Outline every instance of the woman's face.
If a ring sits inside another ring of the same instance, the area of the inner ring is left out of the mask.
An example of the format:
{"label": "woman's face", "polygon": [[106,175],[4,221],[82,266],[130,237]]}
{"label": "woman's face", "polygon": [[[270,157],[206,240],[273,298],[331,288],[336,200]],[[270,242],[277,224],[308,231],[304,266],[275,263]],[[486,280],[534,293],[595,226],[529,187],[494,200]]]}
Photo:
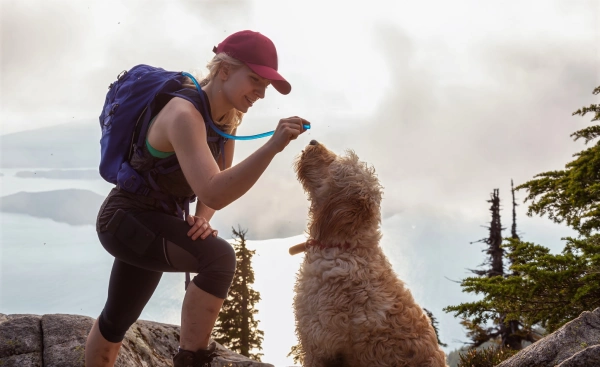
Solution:
{"label": "woman's face", "polygon": [[264,98],[266,89],[270,83],[269,79],[262,78],[245,65],[237,68],[230,68],[223,83],[223,90],[230,103],[238,110],[244,113],[260,98]]}

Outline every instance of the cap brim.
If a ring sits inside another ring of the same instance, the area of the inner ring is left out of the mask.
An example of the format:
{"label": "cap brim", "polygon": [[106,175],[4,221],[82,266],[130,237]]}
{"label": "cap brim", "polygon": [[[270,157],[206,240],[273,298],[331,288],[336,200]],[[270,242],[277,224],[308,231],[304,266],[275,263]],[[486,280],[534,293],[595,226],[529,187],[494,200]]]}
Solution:
{"label": "cap brim", "polygon": [[260,76],[271,81],[271,83],[276,90],[281,94],[286,95],[290,93],[291,89],[291,84],[284,79],[277,71],[269,67],[261,65],[246,63],[247,66],[254,72]]}

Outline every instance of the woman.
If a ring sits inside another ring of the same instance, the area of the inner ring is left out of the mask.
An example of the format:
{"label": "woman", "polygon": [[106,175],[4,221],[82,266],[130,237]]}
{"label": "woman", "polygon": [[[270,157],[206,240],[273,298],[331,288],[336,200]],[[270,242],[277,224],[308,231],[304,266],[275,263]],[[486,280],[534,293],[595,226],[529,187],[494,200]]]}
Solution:
{"label": "woman", "polygon": [[[198,196],[196,214],[188,216],[186,221],[176,217],[172,205],[167,208],[152,197],[135,195],[114,187],[109,194],[98,213],[97,232],[102,245],[115,258],[110,278],[108,296],[104,309],[92,327],[86,343],[85,356],[86,367],[113,366],[126,331],[137,320],[158,284],[164,271],[197,273],[187,288],[182,307],[180,345],[174,360],[174,366],[210,366],[215,344],[208,345],[210,334],[233,279],[236,263],[234,250],[228,242],[220,238],[209,223],[215,211],[223,208],[242,196],[254,185],[276,154],[305,131],[303,126],[311,123],[297,116],[280,120],[273,135],[263,146],[233,168],[234,140],[227,140],[222,149],[214,140],[218,135],[211,129],[207,129],[201,114],[187,99],[175,97],[168,101],[150,123],[142,157],[134,156],[130,163],[136,170],[150,166],[158,159],[175,154],[182,169],[155,177],[160,189],[176,197]],[[209,102],[208,112],[220,129],[234,135],[243,115],[257,100],[265,97],[265,91],[270,84],[282,94],[289,94],[291,86],[277,71],[277,52],[271,40],[258,32],[242,31],[229,36],[213,50],[217,54],[208,65],[209,75],[200,84]],[[135,227],[143,236],[130,240],[122,232]],[[190,78],[188,88],[196,89]],[[225,164],[219,168],[218,161]]]}

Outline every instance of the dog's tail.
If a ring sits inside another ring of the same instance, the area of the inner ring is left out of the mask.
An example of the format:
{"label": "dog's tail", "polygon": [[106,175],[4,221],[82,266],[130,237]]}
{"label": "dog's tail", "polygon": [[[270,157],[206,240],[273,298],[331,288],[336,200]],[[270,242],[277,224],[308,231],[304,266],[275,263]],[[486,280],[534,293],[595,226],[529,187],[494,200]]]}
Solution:
{"label": "dog's tail", "polygon": [[289,248],[289,252],[292,256],[297,254],[306,250],[306,243],[304,242],[293,246]]}

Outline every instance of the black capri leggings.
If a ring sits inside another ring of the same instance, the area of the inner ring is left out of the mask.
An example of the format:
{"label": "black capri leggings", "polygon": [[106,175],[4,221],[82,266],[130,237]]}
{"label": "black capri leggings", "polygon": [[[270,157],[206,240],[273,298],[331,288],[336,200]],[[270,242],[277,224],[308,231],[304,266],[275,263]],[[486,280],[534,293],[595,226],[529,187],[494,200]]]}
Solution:
{"label": "black capri leggings", "polygon": [[192,280],[194,284],[204,291],[222,299],[226,298],[235,272],[236,262],[235,252],[231,244],[219,237],[210,236],[203,240],[199,238],[194,240],[187,236],[190,226],[182,219],[160,212],[126,212],[119,209],[108,224],[109,230],[98,233],[99,239],[105,249],[115,257],[109,281],[108,298],[98,320],[100,332],[106,340],[115,343],[121,342],[130,326],[136,322],[160,281],[163,272],[188,272],[197,274]]}

